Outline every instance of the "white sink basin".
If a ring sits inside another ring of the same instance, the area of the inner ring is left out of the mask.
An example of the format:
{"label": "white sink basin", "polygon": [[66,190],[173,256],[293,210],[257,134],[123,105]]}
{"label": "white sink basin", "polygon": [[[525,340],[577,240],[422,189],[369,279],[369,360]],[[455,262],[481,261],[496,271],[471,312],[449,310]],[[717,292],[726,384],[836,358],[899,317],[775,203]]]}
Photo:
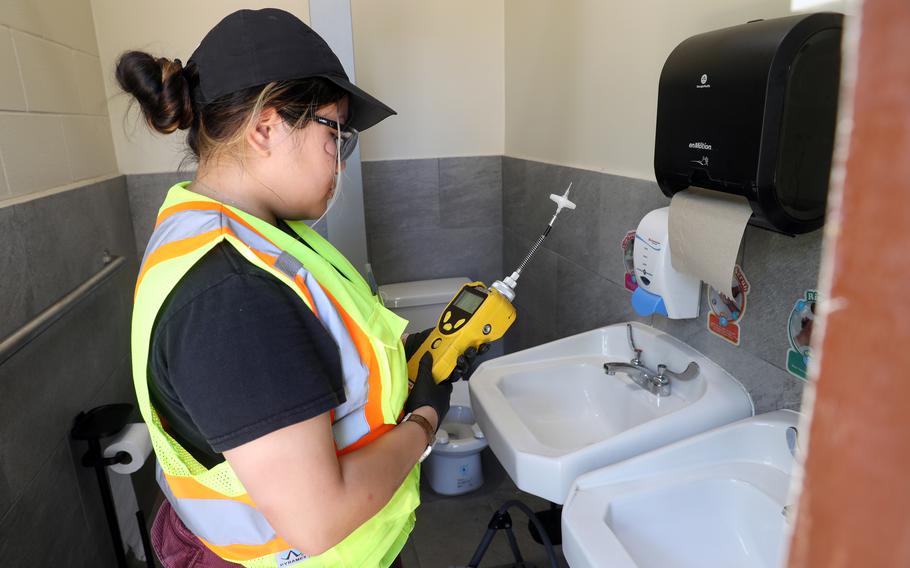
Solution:
{"label": "white sink basin", "polygon": [[730,568],[763,568],[780,566],[784,556],[788,522],[782,510],[787,503],[791,468],[795,460],[791,451],[795,436],[788,436],[788,429],[796,427],[799,414],[783,410],[740,421],[579,477],[573,487],[562,513],[563,552],[572,568],[607,566],[614,568]]}
{"label": "white sink basin", "polygon": [[701,367],[697,377],[688,381],[673,381],[671,395],[660,398],[638,386],[625,374],[606,375],[602,365],[606,362],[628,362],[632,356],[625,323],[601,328],[485,362],[477,369],[469,383],[474,414],[494,453],[520,489],[557,503],[564,502],[571,484],[579,475],[753,414],[752,401],[741,384],[709,359],[671,336],[649,326],[633,323],[635,345],[643,351],[642,362],[651,369],[664,362],[671,371],[682,371],[693,360]]}

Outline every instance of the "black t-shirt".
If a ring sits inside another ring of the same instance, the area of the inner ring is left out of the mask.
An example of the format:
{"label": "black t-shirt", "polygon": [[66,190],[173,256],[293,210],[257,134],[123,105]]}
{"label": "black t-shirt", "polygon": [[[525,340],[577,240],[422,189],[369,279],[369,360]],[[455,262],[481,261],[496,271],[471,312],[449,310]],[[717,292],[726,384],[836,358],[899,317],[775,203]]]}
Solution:
{"label": "black t-shirt", "polygon": [[170,434],[201,463],[209,468],[225,460],[221,453],[274,431],[324,413],[345,401],[340,355],[336,343],[312,312],[286,284],[250,263],[229,243],[221,243],[208,252],[178,283],[159,312],[152,336],[148,375],[151,402],[163,418]]}

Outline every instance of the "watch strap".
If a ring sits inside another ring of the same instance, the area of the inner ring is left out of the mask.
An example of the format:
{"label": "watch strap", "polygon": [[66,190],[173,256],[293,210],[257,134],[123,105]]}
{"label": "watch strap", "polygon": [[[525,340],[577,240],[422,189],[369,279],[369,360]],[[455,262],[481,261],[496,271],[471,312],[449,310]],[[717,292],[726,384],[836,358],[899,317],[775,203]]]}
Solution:
{"label": "watch strap", "polygon": [[409,421],[418,424],[425,432],[428,446],[432,446],[435,441],[435,432],[429,420],[418,414],[408,413],[404,418],[401,423],[407,422]]}

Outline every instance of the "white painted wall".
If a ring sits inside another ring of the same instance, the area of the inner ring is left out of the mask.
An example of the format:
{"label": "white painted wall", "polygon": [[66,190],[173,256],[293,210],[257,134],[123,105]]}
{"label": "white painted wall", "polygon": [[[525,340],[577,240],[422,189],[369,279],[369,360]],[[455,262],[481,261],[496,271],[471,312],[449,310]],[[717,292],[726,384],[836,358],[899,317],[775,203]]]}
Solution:
{"label": "white painted wall", "polygon": [[295,14],[304,21],[309,22],[309,0],[157,0],[153,2],[141,0],[90,0],[109,108],[114,144],[120,172],[127,174],[176,171],[185,153],[184,136],[181,131],[168,136],[152,133],[137,116],[138,105],[127,115],[130,98],[121,93],[114,78],[115,61],[122,52],[132,49],[143,50],[157,56],[187,60],[204,35],[227,14],[243,8],[257,9],[267,7],[281,8]]}
{"label": "white painted wall", "polygon": [[505,155],[652,180],[658,80],[665,59],[677,44],[691,35],[760,18],[789,16],[790,0],[647,0],[636,2],[589,0],[505,0],[505,62],[506,88]]}
{"label": "white painted wall", "polygon": [[[504,145],[504,0],[351,0],[357,83],[400,113],[363,134],[361,145],[363,160],[502,154]],[[146,2],[139,0],[91,0],[112,124],[113,137],[120,171],[126,174],[174,171],[183,159],[183,135],[162,136],[150,132],[136,117],[135,110],[123,121],[130,100],[117,89],[112,73],[117,56],[127,49],[141,49],[157,55],[180,58],[185,62],[204,34],[225,15],[237,9],[271,6],[286,9],[309,23],[309,4],[307,0],[211,0]]]}
{"label": "white painted wall", "polygon": [[358,83],[400,113],[363,134],[363,160],[377,160],[450,156],[499,155],[503,153],[505,100],[504,83],[504,0],[352,0],[355,56]]}
{"label": "white painted wall", "polygon": [[[682,40],[694,34],[755,19],[790,15],[791,0],[649,0],[637,2],[586,0],[351,0],[357,83],[400,112],[362,135],[362,159],[376,160],[500,154],[649,179],[653,178],[653,147],[658,76],[668,53]],[[128,99],[116,92],[111,71],[118,53],[133,47],[186,60],[202,35],[224,15],[242,7],[278,6],[309,20],[308,0],[212,0],[143,2],[139,0],[91,0],[119,168],[124,174],[175,170],[183,156],[182,137],[152,134],[133,116],[123,122]]]}

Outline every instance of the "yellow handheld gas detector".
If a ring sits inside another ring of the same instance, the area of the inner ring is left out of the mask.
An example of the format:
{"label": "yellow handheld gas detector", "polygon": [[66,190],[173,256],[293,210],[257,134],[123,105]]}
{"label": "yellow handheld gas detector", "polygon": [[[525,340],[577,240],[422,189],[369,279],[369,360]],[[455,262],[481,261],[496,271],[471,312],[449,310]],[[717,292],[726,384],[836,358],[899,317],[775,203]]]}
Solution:
{"label": "yellow handheld gas detector", "polygon": [[428,350],[433,356],[432,376],[437,383],[445,381],[455,368],[459,357],[470,348],[476,349],[482,344],[490,343],[502,337],[515,320],[516,310],[512,304],[518,279],[524,267],[549,233],[558,214],[564,208],[575,209],[575,204],[566,198],[572,186],[571,182],[562,197],[551,193],[550,198],[557,203],[557,209],[545,230],[536,241],[516,271],[502,280],[498,280],[489,288],[481,282],[474,282],[464,285],[455,297],[445,308],[432,332],[411,357],[408,362],[408,375],[412,382],[416,380],[420,360]]}
{"label": "yellow handheld gas detector", "polygon": [[516,311],[510,300],[496,289],[487,287],[481,282],[473,282],[463,286],[459,292],[443,311],[434,329],[408,362],[408,377],[416,378],[420,360],[426,352],[430,351],[433,357],[432,375],[438,384],[450,376],[457,363],[457,359],[469,348],[477,348],[484,343],[489,343],[502,337],[515,320]]}

